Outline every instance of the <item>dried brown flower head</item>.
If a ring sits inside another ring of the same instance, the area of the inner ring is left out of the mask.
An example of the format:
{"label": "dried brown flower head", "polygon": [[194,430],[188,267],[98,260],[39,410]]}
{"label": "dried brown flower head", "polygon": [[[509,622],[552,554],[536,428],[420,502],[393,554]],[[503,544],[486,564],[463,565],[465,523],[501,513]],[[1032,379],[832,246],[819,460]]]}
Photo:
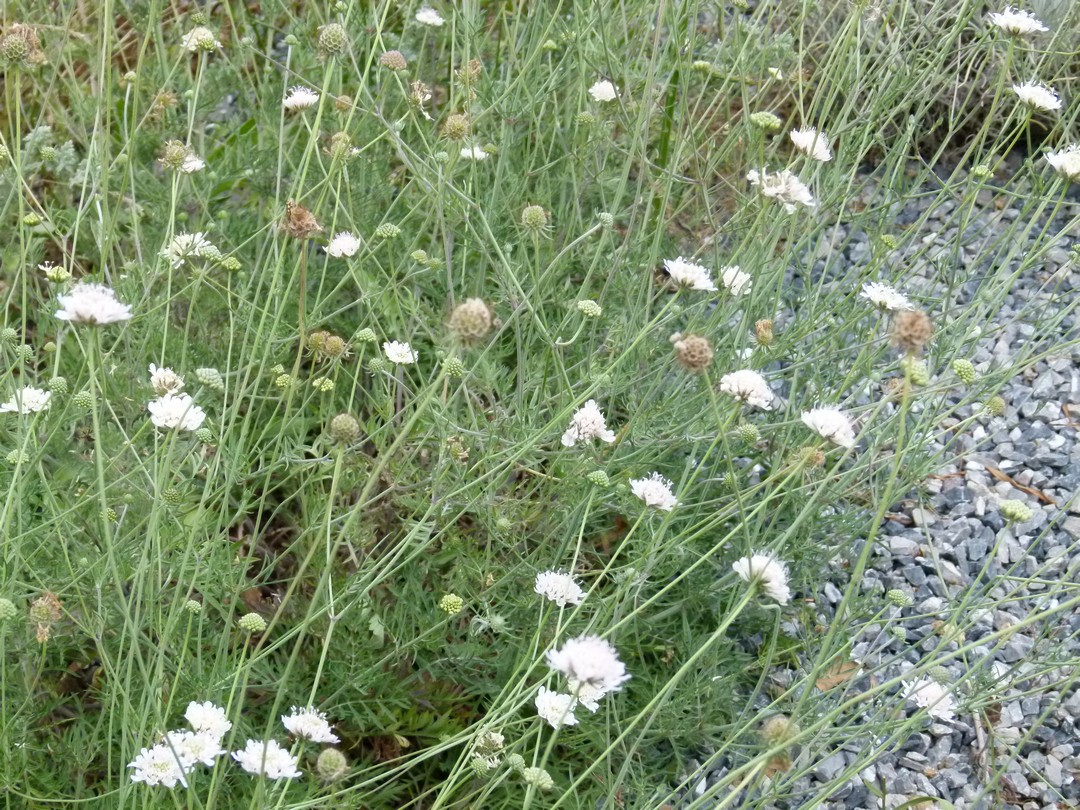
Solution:
{"label": "dried brown flower head", "polygon": [[755,338],[758,344],[762,346],[768,346],[773,345],[774,339],[773,321],[770,319],[762,319],[755,322]]}
{"label": "dried brown flower head", "polygon": [[486,336],[493,326],[493,318],[491,310],[481,298],[469,298],[454,308],[450,317],[449,326],[452,333],[460,340],[465,343],[474,342]]}
{"label": "dried brown flower head", "polygon": [[710,343],[705,337],[694,335],[675,335],[672,339],[676,354],[676,360],[683,368],[692,373],[700,373],[706,370],[713,360],[714,352]]}
{"label": "dried brown flower head", "polygon": [[41,48],[36,29],[31,26],[18,23],[12,23],[0,39],[0,55],[7,64],[25,67],[36,67],[45,64],[47,60]]}
{"label": "dried brown flower head", "polygon": [[294,201],[290,200],[286,204],[285,214],[280,224],[280,228],[286,235],[298,239],[307,239],[321,232],[323,228],[318,224],[313,214],[307,209]]}
{"label": "dried brown flower head", "polygon": [[457,141],[463,140],[469,136],[471,129],[469,118],[465,114],[456,113],[450,115],[443,124],[442,131],[443,136],[450,140]]}
{"label": "dried brown flower head", "polygon": [[932,336],[933,328],[931,318],[922,310],[906,310],[897,313],[893,316],[892,329],[892,342],[895,347],[907,354],[920,355]]}
{"label": "dried brown flower head", "polygon": [[379,58],[379,64],[392,71],[402,71],[406,70],[408,66],[407,61],[402,53],[396,50],[390,50],[383,53]]}
{"label": "dried brown flower head", "polygon": [[36,640],[40,643],[46,643],[51,636],[53,626],[61,619],[61,603],[57,595],[50,591],[46,591],[30,604],[29,619],[36,628]]}

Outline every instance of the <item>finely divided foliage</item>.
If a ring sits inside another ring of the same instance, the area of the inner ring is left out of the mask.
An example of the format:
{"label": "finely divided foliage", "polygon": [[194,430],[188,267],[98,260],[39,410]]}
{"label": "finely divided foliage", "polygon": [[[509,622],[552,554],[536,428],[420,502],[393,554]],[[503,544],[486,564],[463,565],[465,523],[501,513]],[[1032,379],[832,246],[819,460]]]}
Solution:
{"label": "finely divided foliage", "polygon": [[[1067,627],[1075,609],[1075,512],[1076,332],[1080,160],[1075,3],[1016,8],[973,2],[682,3],[383,3],[95,4],[14,0],[0,23],[0,294],[0,472],[5,494],[0,511],[0,784],[17,786],[12,806],[274,808],[809,807],[1000,807],[1075,798],[1062,740],[1079,666]],[[1048,401],[1009,401],[1014,380],[1030,382]],[[1043,440],[1062,480],[1031,470]],[[1012,717],[1032,703],[1048,728]],[[885,778],[915,762],[920,778]]]}

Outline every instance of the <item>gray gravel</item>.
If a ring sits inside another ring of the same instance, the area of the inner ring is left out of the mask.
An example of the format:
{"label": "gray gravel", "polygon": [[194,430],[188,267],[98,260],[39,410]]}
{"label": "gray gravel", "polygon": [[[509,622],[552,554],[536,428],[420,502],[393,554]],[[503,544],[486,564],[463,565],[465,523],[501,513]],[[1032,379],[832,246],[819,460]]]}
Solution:
{"label": "gray gravel", "polygon": [[[958,649],[958,642],[942,639],[942,622],[958,622],[966,644],[1015,625],[1039,610],[1056,608],[1060,595],[1048,595],[1049,583],[1080,581],[1080,347],[1072,346],[1031,365],[1004,387],[1005,412],[999,417],[982,416],[955,437],[952,453],[965,456],[896,505],[880,531],[860,590],[877,598],[890,589],[902,589],[914,599],[911,607],[894,607],[856,639],[851,657],[870,667],[880,667],[878,679],[904,674],[931,653]],[[869,715],[850,750],[808,744],[795,754],[795,770],[807,773],[782,792],[793,798],[768,804],[745,794],[723,806],[868,810],[897,808],[917,797],[940,799],[959,810],[1056,810],[1080,807],[1080,700],[1074,663],[1080,660],[1080,612],[1036,623],[1001,642],[979,645],[971,658],[949,662],[937,676],[954,685],[959,704],[955,722],[928,721],[911,737],[889,740],[889,729],[872,727],[879,717]],[[976,300],[993,246],[1002,224],[1022,215],[1017,209],[994,207],[992,192],[981,192],[979,210],[960,234],[950,203],[938,209],[894,259],[899,286],[918,300],[932,301],[944,293],[939,263],[960,261],[963,271],[958,294],[961,304]],[[1055,330],[1029,321],[1024,307],[1080,289],[1080,262],[1069,250],[1080,243],[1076,230],[1049,250],[1036,271],[1021,276],[970,358],[981,375],[1010,362],[1019,346],[1061,346],[1080,337],[1075,316],[1067,316]],[[686,764],[682,806],[690,804],[729,771],[732,762],[716,762],[705,753]],[[869,238],[835,225],[833,245],[843,245],[845,263],[818,261],[814,274],[843,276],[852,263],[865,262],[871,253]],[[813,595],[823,624],[829,623],[848,583],[838,567]],[[1009,526],[997,508],[1004,499],[1020,499],[1034,511],[1031,520]],[[1080,188],[1074,185],[1054,224],[1054,232],[1080,213]],[[897,225],[914,224],[929,203],[923,198],[896,210]],[[993,475],[995,469],[1054,501],[1050,504]],[[867,744],[880,743],[883,752],[859,771],[855,763],[867,761]],[[715,808],[728,797],[723,794],[695,805]],[[863,393],[864,404],[880,398],[880,388]],[[1021,586],[1007,577],[1043,579]]]}

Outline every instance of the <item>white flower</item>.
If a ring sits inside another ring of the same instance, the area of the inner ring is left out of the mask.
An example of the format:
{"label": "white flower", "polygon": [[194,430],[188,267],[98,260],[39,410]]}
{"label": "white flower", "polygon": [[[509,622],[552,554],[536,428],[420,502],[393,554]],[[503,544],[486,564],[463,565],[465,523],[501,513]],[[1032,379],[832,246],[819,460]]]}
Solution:
{"label": "white flower", "polygon": [[169,261],[173,269],[178,269],[187,261],[193,258],[198,258],[217,253],[215,246],[207,240],[201,231],[193,234],[187,233],[177,234],[166,247],[160,251],[160,255]]}
{"label": "white flower", "polygon": [[583,706],[592,713],[598,711],[599,705],[598,701],[606,695],[608,690],[600,686],[596,686],[573,679],[568,679],[568,689],[571,695],[576,699],[577,703]]}
{"label": "white flower", "polygon": [[355,255],[361,246],[361,242],[356,236],[349,232],[340,232],[334,237],[325,248],[326,252],[329,256],[337,258],[348,257]]}
{"label": "white flower", "polygon": [[1006,7],[1003,12],[993,12],[988,15],[991,23],[1008,34],[1019,36],[1048,31],[1049,29],[1030,12],[1018,10],[1012,7]]}
{"label": "white flower", "polygon": [[320,99],[320,94],[317,92],[308,88],[300,86],[292,86],[283,101],[283,106],[286,111],[297,111],[307,109],[318,104]]}
{"label": "white flower", "polygon": [[171,750],[179,759],[181,766],[185,772],[189,772],[197,763],[212,767],[216,758],[225,752],[220,745],[220,739],[211,734],[184,730],[170,731],[165,737],[161,745]]}
{"label": "white flower", "polygon": [[804,412],[801,417],[804,424],[822,437],[830,440],[842,447],[851,448],[855,446],[855,435],[850,419],[836,407],[823,407]]}
{"label": "white flower", "polygon": [[429,7],[423,7],[416,13],[415,18],[417,21],[425,25],[437,27],[442,26],[445,22],[444,18],[436,11]]}
{"label": "white flower", "polygon": [[752,280],[750,275],[740,270],[740,266],[723,266],[719,271],[722,283],[732,294],[737,296],[749,294]]}
{"label": "white flower", "polygon": [[1057,172],[1068,180],[1074,182],[1080,182],[1080,144],[1072,144],[1057,152],[1050,152],[1046,155],[1046,159],[1053,168]]}
{"label": "white flower", "polygon": [[574,698],[570,695],[550,691],[546,687],[541,686],[535,700],[535,705],[539,716],[556,729],[564,725],[575,725],[579,722],[574,714],[575,702]]}
{"label": "white flower", "polygon": [[101,285],[90,283],[78,283],[68,294],[59,296],[58,300],[62,308],[55,313],[56,318],[78,324],[101,325],[127,320],[132,317],[130,306],[119,302],[114,291]]}
{"label": "white flower", "polygon": [[332,733],[332,728],[326,719],[326,714],[311,707],[300,709],[293,705],[290,715],[283,715],[281,719],[284,726],[293,735],[313,742],[334,744],[340,742],[339,738]]}
{"label": "white flower", "polygon": [[184,158],[180,166],[180,172],[187,174],[191,174],[203,170],[206,165],[205,161],[193,152],[189,152]]}
{"label": "white flower", "polygon": [[608,641],[596,636],[581,636],[567,641],[561,650],[549,650],[546,655],[549,666],[580,684],[586,684],[602,688],[605,692],[618,691],[631,676],[626,671],[625,665],[620,661],[616,650]]}
{"label": "white flower", "polygon": [[933,717],[947,721],[954,721],[957,705],[954,697],[946,687],[929,678],[923,678],[910,684],[905,694],[906,698],[912,700],[921,707],[926,708]]}
{"label": "white flower", "polygon": [[233,752],[231,756],[238,762],[245,771],[257,775],[264,775],[272,779],[297,778],[302,775],[295,758],[275,740],[264,742],[249,738],[244,749]]}
{"label": "white flower", "polygon": [[595,401],[590,399],[572,416],[570,425],[561,438],[562,446],[573,447],[578,441],[587,441],[596,438],[606,443],[612,443],[615,439],[615,433],[607,428],[604,415]]}
{"label": "white flower", "polygon": [[193,404],[192,398],[186,394],[166,394],[160,398],[149,403],[147,407],[154,425],[164,429],[179,429],[189,431],[197,430],[203,423],[206,417],[205,412],[199,407]]}
{"label": "white flower", "polygon": [[1037,82],[1027,82],[1012,86],[1013,92],[1017,95],[1021,102],[1033,109],[1045,111],[1056,111],[1061,109],[1062,102],[1054,89],[1044,84]]}
{"label": "white flower", "polygon": [[231,722],[227,719],[224,709],[208,701],[201,703],[193,701],[188,704],[184,717],[195,732],[206,734],[220,741],[232,727]]}
{"label": "white flower", "polygon": [[795,147],[799,151],[818,161],[825,162],[832,160],[832,154],[826,133],[813,127],[807,127],[800,129],[794,129],[790,131],[789,136]]}
{"label": "white flower", "polygon": [[781,171],[770,176],[766,169],[760,171],[752,170],[747,175],[748,180],[754,187],[759,187],[763,195],[775,199],[782,204],[786,212],[793,213],[796,209],[796,203],[809,207],[814,207],[814,200],[807,186],[795,175],[787,169]]}
{"label": "white flower", "polygon": [[201,48],[205,50],[213,50],[222,47],[220,42],[216,38],[214,34],[209,28],[202,26],[197,26],[185,35],[182,40],[183,47],[191,52],[195,52]]}
{"label": "white flower", "polygon": [[689,261],[681,256],[674,260],[664,260],[664,266],[672,280],[679,286],[701,291],[713,291],[717,289],[711,278],[709,270],[703,266]]}
{"label": "white flower", "polygon": [[640,479],[632,479],[629,483],[633,494],[640,499],[648,506],[653,506],[663,511],[671,511],[678,503],[672,491],[672,482],[662,476],[656,472],[652,472],[648,477]]}
{"label": "white flower", "polygon": [[914,305],[910,302],[908,298],[889,285],[877,282],[866,282],[863,287],[860,296],[867,299],[880,310],[892,312],[915,309]]}
{"label": "white flower", "polygon": [[26,386],[15,392],[12,398],[6,403],[0,405],[0,412],[15,412],[26,414],[48,410],[51,393],[31,386]]}
{"label": "white flower", "polygon": [[768,555],[754,554],[749,557],[744,557],[733,564],[732,568],[738,576],[748,583],[759,582],[767,595],[781,605],[787,605],[791,595],[788,584],[788,570],[784,563]]}
{"label": "white flower", "polygon": [[135,782],[141,782],[149,786],[161,785],[172,789],[178,783],[186,787],[187,783],[178,753],[174,753],[167,746],[160,744],[149,748],[143,748],[133,762],[129,763],[127,767],[135,769],[130,778]]}
{"label": "white flower", "polygon": [[615,100],[618,95],[617,91],[613,83],[607,80],[601,80],[594,84],[588,91],[594,100],[598,102],[607,102]]}
{"label": "white flower", "polygon": [[461,149],[460,154],[461,158],[469,160],[482,161],[488,159],[488,153],[481,147],[477,145],[470,147]]}
{"label": "white flower", "polygon": [[545,571],[537,574],[533,590],[538,594],[554,602],[560,607],[564,607],[568,604],[579,605],[584,597],[585,593],[570,574],[557,571]]}
{"label": "white flower", "polygon": [[756,371],[745,369],[729,373],[722,376],[720,382],[720,390],[752,406],[764,409],[768,409],[771,405],[774,395],[765,379]]}
{"label": "white flower", "polygon": [[397,341],[389,341],[383,343],[383,350],[389,360],[396,364],[410,364],[415,363],[418,359],[418,352],[412,349],[409,343]]}
{"label": "white flower", "polygon": [[170,368],[157,367],[154,363],[149,364],[150,381],[151,385],[156,393],[160,396],[167,394],[175,394],[182,390],[184,386],[184,380]]}

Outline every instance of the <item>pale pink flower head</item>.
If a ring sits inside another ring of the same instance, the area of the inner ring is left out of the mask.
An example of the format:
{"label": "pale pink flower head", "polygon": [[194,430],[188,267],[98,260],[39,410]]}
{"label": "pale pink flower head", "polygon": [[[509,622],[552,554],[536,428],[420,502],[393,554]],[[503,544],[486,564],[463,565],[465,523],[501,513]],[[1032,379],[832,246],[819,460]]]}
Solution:
{"label": "pale pink flower head", "polygon": [[954,696],[948,688],[929,678],[923,678],[911,683],[905,693],[906,698],[913,701],[919,706],[926,709],[934,718],[947,721],[954,721],[957,706]]}
{"label": "pale pink flower head", "polygon": [[558,728],[565,725],[575,725],[579,722],[574,714],[575,702],[573,696],[548,690],[545,686],[541,686],[535,700],[538,716],[554,728]]}
{"label": "pale pink flower head", "polygon": [[579,605],[586,594],[577,583],[571,574],[550,570],[538,573],[535,580],[534,589],[536,593],[553,602],[560,607],[564,607],[568,604]]}
{"label": "pale pink flower head", "polygon": [[788,571],[785,563],[769,555],[763,554],[753,554],[735,562],[732,567],[735,572],[740,578],[749,583],[759,583],[763,591],[772,599],[781,605],[786,605],[791,597],[788,581]]}
{"label": "pale pink flower head", "polygon": [[602,688],[607,692],[618,691],[631,676],[627,672],[614,647],[607,641],[597,636],[586,635],[568,640],[560,650],[549,650],[546,655],[549,666],[577,682]]}
{"label": "pale pink flower head", "polygon": [[812,208],[816,204],[809,189],[797,176],[787,169],[770,175],[764,168],[759,171],[753,170],[747,174],[747,178],[751,185],[758,188],[764,196],[775,200],[782,205],[787,213],[794,213],[797,204]]}
{"label": "pale pink flower head", "polygon": [[311,707],[301,708],[293,706],[290,714],[281,716],[283,724],[288,731],[295,736],[312,742],[334,744],[340,742],[339,738],[334,734],[325,714]]}
{"label": "pale pink flower head", "polygon": [[789,136],[796,149],[815,160],[822,162],[832,161],[832,153],[827,135],[824,131],[820,131],[813,127],[790,130]]}
{"label": "pale pink flower head", "polygon": [[578,442],[584,442],[596,439],[609,444],[615,440],[615,433],[607,428],[604,415],[595,401],[590,399],[577,411],[572,416],[570,425],[560,439],[563,446],[572,447]]}
{"label": "pale pink flower head", "polygon": [[813,409],[802,414],[801,419],[805,425],[822,437],[827,439],[844,448],[853,448],[855,444],[855,435],[853,426],[848,416],[836,407],[823,407]]}
{"label": "pale pink flower head", "polygon": [[130,306],[119,302],[114,291],[99,284],[81,282],[73,287],[69,293],[57,297],[61,307],[54,315],[59,319],[76,324],[95,325],[104,325],[130,319],[132,315]]}
{"label": "pale pink flower head", "polygon": [[263,775],[274,780],[298,778],[303,774],[299,769],[297,759],[293,756],[275,740],[265,741],[249,739],[244,749],[233,752],[232,756],[246,772],[256,775]]}
{"label": "pale pink flower head", "polygon": [[672,491],[672,482],[656,472],[652,472],[648,477],[630,480],[630,487],[633,494],[644,502],[647,506],[651,506],[663,511],[671,511],[679,503]]}

